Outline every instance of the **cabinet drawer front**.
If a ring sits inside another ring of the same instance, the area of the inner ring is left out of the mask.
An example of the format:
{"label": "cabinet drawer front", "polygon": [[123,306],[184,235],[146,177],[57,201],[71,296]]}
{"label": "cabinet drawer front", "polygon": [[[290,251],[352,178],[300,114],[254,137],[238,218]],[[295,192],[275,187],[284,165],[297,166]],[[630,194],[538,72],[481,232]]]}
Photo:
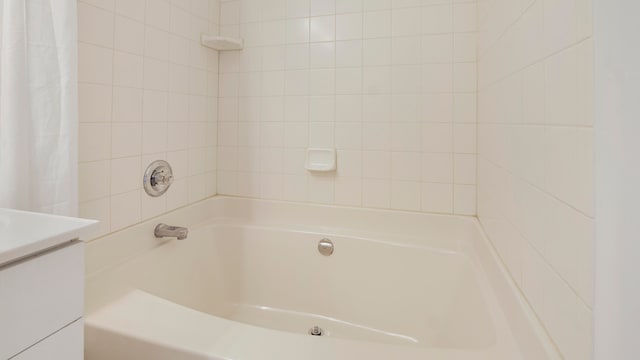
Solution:
{"label": "cabinet drawer front", "polygon": [[81,317],[83,312],[84,268],[84,243],[75,242],[65,247],[57,248],[15,264],[0,268],[0,360],[13,356]]}
{"label": "cabinet drawer front", "polygon": [[75,322],[30,348],[10,360],[40,360],[44,359],[53,360],[83,360],[83,321],[80,319]]}

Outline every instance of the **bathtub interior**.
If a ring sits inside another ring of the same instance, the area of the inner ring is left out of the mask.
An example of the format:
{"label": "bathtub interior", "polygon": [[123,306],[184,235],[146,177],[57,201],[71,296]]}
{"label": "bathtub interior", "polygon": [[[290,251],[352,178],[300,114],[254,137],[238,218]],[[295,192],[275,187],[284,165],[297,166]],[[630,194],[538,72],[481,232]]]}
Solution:
{"label": "bathtub interior", "polygon": [[[311,326],[320,326],[328,337],[401,345],[466,349],[489,347],[496,342],[496,334],[476,263],[466,254],[452,249],[417,246],[414,241],[407,242],[397,239],[335,235],[328,231],[295,231],[278,227],[219,224],[196,228],[186,241],[168,241],[153,250],[97,275],[88,281],[89,293],[103,293],[103,301],[129,289],[138,289],[183,306],[216,316],[256,326],[305,335]],[[333,256],[322,256],[317,249],[317,242],[324,237],[329,237],[336,247]]]}

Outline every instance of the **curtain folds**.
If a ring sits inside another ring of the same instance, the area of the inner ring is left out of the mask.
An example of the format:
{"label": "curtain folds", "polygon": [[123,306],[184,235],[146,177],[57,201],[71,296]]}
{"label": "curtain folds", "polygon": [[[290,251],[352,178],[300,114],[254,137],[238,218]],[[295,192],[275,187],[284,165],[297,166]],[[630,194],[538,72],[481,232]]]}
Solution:
{"label": "curtain folds", "polygon": [[78,145],[77,84],[77,45],[76,0],[0,0],[0,207],[4,207],[73,216],[77,215],[78,192],[77,167]]}

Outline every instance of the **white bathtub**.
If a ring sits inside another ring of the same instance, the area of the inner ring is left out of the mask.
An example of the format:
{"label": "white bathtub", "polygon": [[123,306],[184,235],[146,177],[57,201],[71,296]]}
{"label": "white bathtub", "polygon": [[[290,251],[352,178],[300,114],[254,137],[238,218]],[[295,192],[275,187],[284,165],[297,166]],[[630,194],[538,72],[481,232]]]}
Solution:
{"label": "white bathtub", "polygon": [[[314,359],[476,359],[554,359],[553,349],[525,311],[521,317],[528,321],[529,330],[514,331],[515,324],[505,317],[505,301],[500,302],[486,270],[501,274],[474,219],[468,218],[304,205],[226,198],[215,198],[165,217],[90,243],[88,247],[86,359],[221,359],[246,360],[269,359],[287,360]],[[182,241],[153,239],[151,229],[159,221],[190,225],[189,239]],[[332,256],[322,256],[316,245],[323,238],[329,238],[336,248]],[[323,329],[323,337],[311,336],[307,331],[315,325]]]}

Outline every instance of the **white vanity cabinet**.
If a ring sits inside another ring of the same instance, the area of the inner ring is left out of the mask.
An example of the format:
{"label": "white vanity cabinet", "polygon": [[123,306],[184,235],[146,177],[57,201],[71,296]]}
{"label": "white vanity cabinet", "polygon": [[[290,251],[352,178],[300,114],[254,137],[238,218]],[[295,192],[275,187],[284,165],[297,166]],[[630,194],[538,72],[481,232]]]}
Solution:
{"label": "white vanity cabinet", "polygon": [[32,360],[83,360],[83,330],[82,317],[84,305],[84,243],[77,240],[97,222],[88,220],[33,214],[0,209],[0,359]]}

